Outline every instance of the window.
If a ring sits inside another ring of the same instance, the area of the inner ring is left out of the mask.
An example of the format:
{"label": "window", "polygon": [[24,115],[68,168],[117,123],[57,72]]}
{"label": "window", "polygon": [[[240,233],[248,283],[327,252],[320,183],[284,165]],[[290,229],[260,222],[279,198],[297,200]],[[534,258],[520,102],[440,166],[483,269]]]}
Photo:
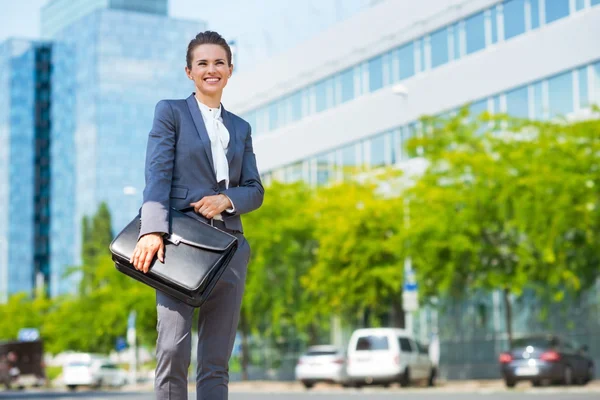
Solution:
{"label": "window", "polygon": [[484,14],[480,13],[466,19],[465,29],[466,35],[466,54],[470,54],[485,48],[485,27]]}
{"label": "window", "polygon": [[473,103],[470,105],[469,110],[470,114],[472,118],[476,118],[480,116],[481,114],[482,113],[488,110],[487,103],[487,99],[485,99]]}
{"label": "window", "polygon": [[545,0],[545,22],[550,23],[557,20],[565,17],[569,15],[569,0]]}
{"label": "window", "polygon": [[589,106],[589,100],[587,72],[587,66],[582,68],[578,69],[577,74],[578,74],[579,102],[579,108],[585,108]]}
{"label": "window", "polygon": [[503,3],[504,17],[504,38],[509,39],[525,32],[525,0],[510,0]]}
{"label": "window", "polygon": [[302,118],[302,95],[301,91],[299,91],[291,95],[290,99],[291,107],[291,117],[292,121],[296,121]]}
{"label": "window", "polygon": [[316,112],[324,111],[327,107],[327,88],[328,80],[326,79],[316,84]]}
{"label": "window", "polygon": [[461,32],[463,27],[463,23],[459,22],[454,25],[452,31],[453,29],[453,59],[459,59],[464,52],[463,50],[463,46],[461,38],[462,37]]}
{"label": "window", "polygon": [[576,9],[578,11],[584,8],[585,6],[585,0],[576,0],[576,5],[575,3]]}
{"label": "window", "polygon": [[354,98],[354,74],[353,67],[344,71],[340,74],[341,88],[341,102],[343,103],[350,100]]}
{"label": "window", "polygon": [[432,69],[440,65],[447,63],[449,59],[448,40],[448,28],[443,28],[431,34],[431,63]]}
{"label": "window", "polygon": [[373,167],[378,167],[386,165],[386,148],[385,144],[386,140],[386,135],[380,135],[371,139],[370,144],[370,165]]}
{"label": "window", "polygon": [[593,81],[592,79],[593,84],[592,95],[590,96],[594,104],[600,105],[600,61],[592,66],[592,73]]}
{"label": "window", "polygon": [[498,35],[497,14],[497,9],[496,7],[492,7],[490,11],[491,36],[491,43],[494,44],[498,41]]}
{"label": "window", "polygon": [[415,74],[414,49],[414,43],[410,43],[398,49],[397,53],[399,62],[399,76],[401,80],[411,77]]}
{"label": "window", "polygon": [[373,335],[369,336],[360,337],[357,342],[356,349],[358,351],[386,350],[389,349],[388,337],[384,336],[376,336]]}
{"label": "window", "polygon": [[399,338],[399,343],[401,351],[402,352],[408,352],[408,353],[412,352],[412,351],[409,340],[406,338]]}
{"label": "window", "polygon": [[269,128],[270,130],[274,130],[278,128],[279,126],[278,107],[278,103],[276,100],[275,102],[271,103],[268,108],[269,118]]}
{"label": "window", "polygon": [[565,115],[573,111],[573,96],[572,73],[568,72],[548,79],[549,105],[550,112],[552,116],[559,115]]}
{"label": "window", "polygon": [[506,99],[507,113],[512,116],[522,118],[529,118],[528,105],[528,90],[527,86],[510,91],[506,93]]}
{"label": "window", "polygon": [[591,0],[591,2],[592,6],[600,4],[600,0]]}
{"label": "window", "polygon": [[533,85],[533,97],[534,95],[533,104],[533,119],[541,120],[545,118],[544,113],[544,108],[542,90],[542,82],[538,82]]}
{"label": "window", "polygon": [[332,166],[329,155],[323,155],[316,158],[317,167],[316,165],[317,175],[316,180],[317,185],[323,185],[329,182],[332,177]]}
{"label": "window", "polygon": [[369,76],[369,91],[374,91],[379,89],[383,87],[383,70],[382,57],[380,56],[373,59],[369,60],[368,64]]}
{"label": "window", "polygon": [[416,341],[418,349],[420,354],[429,355],[428,346],[421,344],[423,343],[417,342]]}
{"label": "window", "polygon": [[539,27],[540,21],[539,0],[528,0],[530,5],[531,23],[531,29],[536,29]]}

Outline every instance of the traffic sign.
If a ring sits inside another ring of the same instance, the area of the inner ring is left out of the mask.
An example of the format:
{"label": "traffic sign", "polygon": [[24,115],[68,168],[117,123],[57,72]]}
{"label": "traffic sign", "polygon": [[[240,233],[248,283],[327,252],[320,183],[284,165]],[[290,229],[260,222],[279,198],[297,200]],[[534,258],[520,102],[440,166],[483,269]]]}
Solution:
{"label": "traffic sign", "polygon": [[411,312],[419,310],[418,295],[416,291],[404,291],[402,295],[403,305],[403,310],[406,312]]}
{"label": "traffic sign", "polygon": [[115,349],[119,352],[126,349],[128,347],[126,339],[122,337],[118,337],[116,340]]}
{"label": "traffic sign", "polygon": [[21,328],[18,333],[18,337],[17,337],[19,341],[26,341],[26,342],[39,340],[40,336],[39,331],[37,328]]}

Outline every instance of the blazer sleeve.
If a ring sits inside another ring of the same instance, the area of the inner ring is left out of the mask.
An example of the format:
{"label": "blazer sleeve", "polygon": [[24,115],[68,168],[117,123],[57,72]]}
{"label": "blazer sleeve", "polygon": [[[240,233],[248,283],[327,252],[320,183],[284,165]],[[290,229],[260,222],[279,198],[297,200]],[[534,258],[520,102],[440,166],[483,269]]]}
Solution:
{"label": "blazer sleeve", "polygon": [[141,210],[141,225],[138,239],[147,233],[169,233],[169,215],[171,182],[172,178],[175,153],[175,141],[176,133],[174,113],[169,102],[164,99],[157,103],[152,127],[148,139],[145,166],[145,188],[143,194],[143,204]]}
{"label": "blazer sleeve", "polygon": [[238,215],[250,212],[257,209],[262,205],[264,197],[264,190],[257,167],[255,155],[253,149],[250,125],[248,123],[248,134],[245,141],[245,147],[243,155],[240,182],[237,187],[231,187],[221,192],[229,197],[234,206],[234,213],[221,213],[225,219]]}

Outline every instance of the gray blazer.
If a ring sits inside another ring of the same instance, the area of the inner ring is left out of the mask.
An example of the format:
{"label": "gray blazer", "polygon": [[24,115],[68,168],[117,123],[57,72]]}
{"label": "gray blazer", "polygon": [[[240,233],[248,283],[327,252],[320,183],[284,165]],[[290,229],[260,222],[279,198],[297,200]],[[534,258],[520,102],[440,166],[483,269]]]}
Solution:
{"label": "gray blazer", "polygon": [[210,140],[200,111],[193,92],[186,100],[162,100],[157,103],[152,129],[149,134],[146,156],[145,171],[145,186],[141,211],[141,222],[140,237],[152,232],[169,233],[169,208],[182,209],[206,196],[222,193],[230,198],[235,207],[235,213],[222,212],[222,216],[227,229],[243,231],[240,215],[254,210],[260,207],[263,201],[264,191],[257,168],[253,150],[250,125],[244,120],[222,108],[222,119],[230,134],[230,139],[227,155],[230,181],[228,190],[224,186],[224,181],[218,184],[214,170]]}

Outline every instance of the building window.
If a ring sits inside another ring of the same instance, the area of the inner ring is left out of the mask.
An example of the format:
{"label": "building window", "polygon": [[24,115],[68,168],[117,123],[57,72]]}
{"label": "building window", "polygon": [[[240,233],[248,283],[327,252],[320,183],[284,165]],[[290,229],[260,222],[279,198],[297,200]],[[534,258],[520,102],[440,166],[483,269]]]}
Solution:
{"label": "building window", "polygon": [[483,13],[479,13],[470,17],[466,21],[465,27],[466,37],[466,54],[470,54],[485,48],[485,19]]}
{"label": "building window", "polygon": [[545,118],[544,111],[543,95],[542,82],[538,82],[533,85],[533,119],[541,120]]}
{"label": "building window", "polygon": [[572,72],[567,72],[549,79],[548,81],[549,109],[552,116],[561,115],[563,116],[573,112],[573,85]]}
{"label": "building window", "polygon": [[536,29],[539,27],[540,23],[540,16],[539,1],[541,0],[526,0],[529,2],[529,6],[531,19],[531,29]]}
{"label": "building window", "polygon": [[525,21],[525,0],[510,0],[503,3],[504,17],[504,38],[509,39],[525,32],[526,28]]}
{"label": "building window", "polygon": [[476,118],[480,116],[483,112],[488,111],[487,99],[485,99],[470,104],[469,109],[470,116],[473,118]]}
{"label": "building window", "polygon": [[327,88],[328,80],[326,79],[316,84],[315,90],[316,94],[316,112],[324,111],[327,107]]}
{"label": "building window", "polygon": [[294,93],[290,96],[291,110],[291,120],[294,121],[300,120],[302,117],[302,95],[300,91]]}
{"label": "building window", "polygon": [[600,62],[596,62],[592,67],[592,85],[593,89],[591,98],[592,98],[593,103],[597,105],[600,105]]}
{"label": "building window", "polygon": [[386,165],[386,159],[388,158],[386,155],[387,148],[385,144],[386,140],[385,135],[380,135],[373,137],[370,141],[370,167],[380,167]]}
{"label": "building window", "polygon": [[525,86],[511,91],[506,93],[506,101],[507,113],[512,116],[522,118],[529,118],[529,113],[528,90],[527,86]]}
{"label": "building window", "polygon": [[594,6],[600,4],[600,0],[591,0],[591,5]]}
{"label": "building window", "polygon": [[431,34],[431,64],[432,68],[442,65],[448,62],[449,58],[448,41],[449,43],[448,34],[448,28],[443,28]]}
{"label": "building window", "polygon": [[274,130],[278,128],[279,126],[278,121],[279,123],[278,110],[278,101],[274,101],[276,102],[271,103],[268,108],[269,118],[269,130]]}
{"label": "building window", "polygon": [[491,43],[493,44],[497,43],[498,39],[498,18],[497,7],[492,7],[490,11],[490,17],[491,39]]}
{"label": "building window", "polygon": [[369,60],[368,64],[369,78],[369,91],[374,91],[379,89],[383,87],[383,70],[382,55],[373,59]]}
{"label": "building window", "polygon": [[457,22],[453,27],[453,59],[456,60],[460,58],[464,53],[464,47],[462,38],[464,35],[464,22]]}
{"label": "building window", "polygon": [[354,98],[354,73],[353,68],[351,68],[342,72],[340,76],[341,86],[341,102],[343,103],[350,100]]}
{"label": "building window", "polygon": [[399,74],[400,80],[406,79],[414,75],[415,73],[414,45],[412,42],[400,48],[397,51],[398,62],[399,66]]}
{"label": "building window", "polygon": [[545,0],[545,22],[550,23],[557,20],[565,17],[569,15],[569,0]]}
{"label": "building window", "polygon": [[577,72],[578,82],[578,86],[579,108],[585,108],[589,106],[588,80],[587,67],[579,68]]}
{"label": "building window", "polygon": [[576,0],[576,5],[575,3],[576,9],[578,11],[584,8],[585,6],[585,0]]}

